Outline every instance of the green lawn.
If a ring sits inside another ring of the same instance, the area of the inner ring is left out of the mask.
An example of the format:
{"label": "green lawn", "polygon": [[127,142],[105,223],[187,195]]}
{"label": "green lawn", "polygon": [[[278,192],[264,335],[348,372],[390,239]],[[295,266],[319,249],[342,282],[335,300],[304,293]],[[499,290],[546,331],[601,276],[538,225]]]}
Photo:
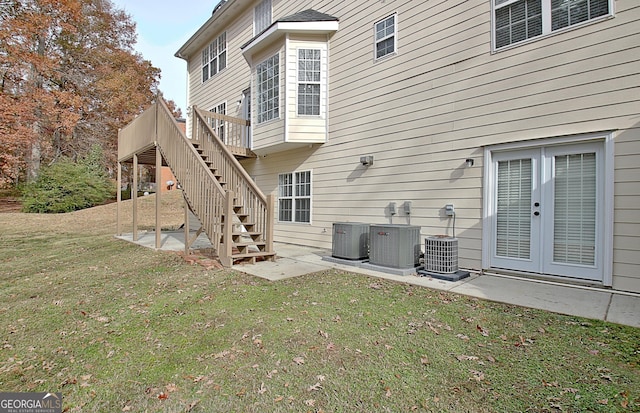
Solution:
{"label": "green lawn", "polygon": [[114,239],[110,205],[90,211],[51,216],[0,213],[0,390],[63,392],[65,410],[72,412],[281,412],[410,412],[414,411],[487,412],[613,412],[640,411],[640,329],[495,303],[337,271],[327,271],[281,282],[269,282],[234,271],[213,271],[185,263],[178,255],[151,251]]}

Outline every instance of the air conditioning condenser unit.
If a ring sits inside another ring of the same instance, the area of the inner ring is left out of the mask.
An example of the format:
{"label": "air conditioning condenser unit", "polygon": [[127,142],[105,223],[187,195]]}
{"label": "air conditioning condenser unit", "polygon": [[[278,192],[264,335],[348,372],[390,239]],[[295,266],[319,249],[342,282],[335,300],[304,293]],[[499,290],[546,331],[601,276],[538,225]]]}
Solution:
{"label": "air conditioning condenser unit", "polygon": [[419,266],[419,261],[421,249],[420,238],[420,227],[408,225],[390,224],[378,225],[372,224],[370,227],[370,264],[387,267],[398,268],[413,268]]}
{"label": "air conditioning condenser unit", "polygon": [[469,272],[465,271],[460,271],[458,267],[458,239],[446,236],[432,236],[425,238],[424,269],[417,272],[421,275],[451,281],[457,281],[469,276]]}
{"label": "air conditioning condenser unit", "polygon": [[362,260],[368,258],[369,254],[369,231],[370,225],[365,223],[349,222],[341,222],[339,223],[333,223],[332,248],[332,256],[336,258],[351,260]]}

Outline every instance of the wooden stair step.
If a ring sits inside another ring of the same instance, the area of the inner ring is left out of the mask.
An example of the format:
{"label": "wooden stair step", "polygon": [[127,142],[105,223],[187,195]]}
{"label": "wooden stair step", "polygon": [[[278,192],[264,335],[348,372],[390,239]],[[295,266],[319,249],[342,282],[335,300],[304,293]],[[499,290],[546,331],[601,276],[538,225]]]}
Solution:
{"label": "wooden stair step", "polygon": [[255,246],[253,247],[265,246],[266,244],[266,242],[262,241],[253,241],[251,242],[235,242],[234,241],[233,246],[240,248],[241,247],[248,247]]}
{"label": "wooden stair step", "polygon": [[276,253],[274,252],[253,252],[249,253],[235,253],[231,255],[233,259],[251,258],[254,257],[271,257],[276,255]]}
{"label": "wooden stair step", "polygon": [[259,236],[263,234],[260,232],[255,232],[247,231],[245,232],[232,232],[232,236],[236,237],[234,236],[245,237],[243,236],[250,237]]}

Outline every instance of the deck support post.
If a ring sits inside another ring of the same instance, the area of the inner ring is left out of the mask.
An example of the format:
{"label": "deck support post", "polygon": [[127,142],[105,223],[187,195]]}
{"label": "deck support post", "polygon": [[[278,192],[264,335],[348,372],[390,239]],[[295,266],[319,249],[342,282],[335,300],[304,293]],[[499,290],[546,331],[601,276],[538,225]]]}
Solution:
{"label": "deck support post", "polygon": [[116,223],[116,236],[122,236],[121,225],[121,206],[122,196],[121,192],[122,178],[122,166],[121,162],[117,162],[117,192]]}
{"label": "deck support post", "polygon": [[156,143],[155,149],[156,155],[155,173],[156,189],[155,212],[155,248],[160,250],[161,246],[161,216],[160,212],[161,208],[161,204],[162,182],[161,183],[162,175],[161,171],[162,165],[162,155],[159,147]]}
{"label": "deck support post", "polygon": [[190,231],[189,224],[189,206],[185,195],[183,191],[184,207],[184,238],[185,242],[184,243],[185,249],[184,251],[185,257],[189,255],[189,247],[190,249],[189,238]]}
{"label": "deck support post", "polygon": [[233,243],[232,241],[233,225],[233,204],[235,195],[233,191],[226,191],[226,196],[223,207],[223,226],[222,235],[223,241],[220,247],[218,254],[221,264],[225,267],[231,267],[233,264],[232,252],[233,253],[232,247]]}
{"label": "deck support post", "polygon": [[137,201],[138,188],[138,155],[134,153],[133,158],[133,183],[131,189],[131,196],[133,212],[132,214],[133,220],[133,240],[134,242],[138,241],[138,231],[137,208],[138,199]]}
{"label": "deck support post", "polygon": [[[268,253],[274,253],[274,227],[275,199],[275,195],[270,194],[266,196],[267,200],[267,208],[266,212],[267,216],[265,233],[266,249]],[[275,256],[271,256],[271,260],[275,262]]]}

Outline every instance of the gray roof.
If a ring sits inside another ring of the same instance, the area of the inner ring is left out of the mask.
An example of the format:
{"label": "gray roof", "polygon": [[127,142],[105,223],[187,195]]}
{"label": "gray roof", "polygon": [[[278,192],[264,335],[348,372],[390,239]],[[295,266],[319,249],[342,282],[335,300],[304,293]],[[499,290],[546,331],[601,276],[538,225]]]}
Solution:
{"label": "gray roof", "polygon": [[336,17],[323,13],[317,11],[312,9],[308,9],[292,15],[278,19],[276,22],[305,22],[328,21],[338,21],[340,20]]}
{"label": "gray roof", "polygon": [[311,22],[334,21],[339,21],[338,18],[312,9],[308,9],[303,11],[296,13],[292,15],[281,18],[272,23],[272,24],[243,45],[242,44],[241,49],[243,49],[251,43],[263,33],[269,30],[271,27],[280,22]]}

